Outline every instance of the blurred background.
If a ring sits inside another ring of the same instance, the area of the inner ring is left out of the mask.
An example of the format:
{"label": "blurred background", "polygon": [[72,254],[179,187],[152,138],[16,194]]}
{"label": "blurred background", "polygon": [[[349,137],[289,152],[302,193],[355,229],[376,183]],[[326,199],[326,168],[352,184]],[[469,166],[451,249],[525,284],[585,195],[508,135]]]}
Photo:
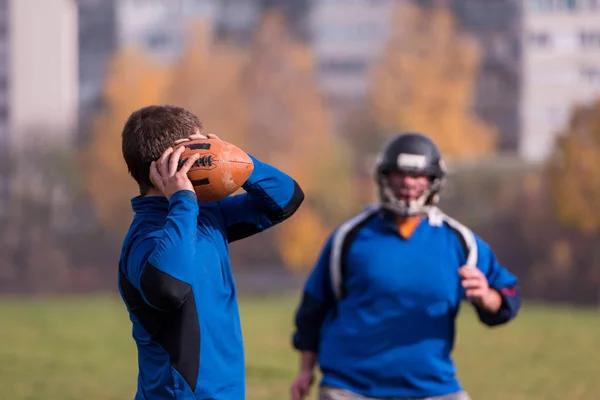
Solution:
{"label": "blurred background", "polygon": [[[93,359],[81,361],[92,342],[119,350],[124,385],[97,398],[130,398],[135,384],[135,355],[124,307],[116,301],[116,272],[121,242],[132,217],[130,199],[139,193],[122,160],[119,132],[132,110],[149,104],[170,103],[190,108],[203,121],[205,129],[295,176],[308,197],[295,217],[275,229],[231,246],[237,284],[241,293],[276,297],[279,301],[243,300],[247,324],[266,326],[265,314],[281,325],[279,360],[260,370],[250,357],[251,398],[283,398],[284,385],[271,394],[265,376],[285,382],[296,368],[288,341],[296,299],[284,293],[299,291],[327,235],[337,225],[376,199],[372,175],[373,160],[383,143],[401,130],[418,130],[434,138],[446,156],[450,174],[440,205],[450,215],[468,225],[493,246],[501,263],[519,276],[526,302],[544,310],[566,307],[565,314],[533,314],[531,330],[542,320],[552,321],[538,331],[520,331],[520,335],[557,335],[559,342],[589,343],[593,330],[576,338],[549,328],[591,325],[598,335],[597,313],[585,321],[569,319],[577,307],[598,308],[600,298],[600,0],[0,0],[0,292],[6,299],[0,305],[2,343],[0,362],[27,359],[15,344],[30,348],[43,332],[54,332],[70,350],[78,342],[82,351],[75,352],[69,368],[114,382],[116,375],[96,370],[99,357],[112,366],[116,362],[99,347]],[[465,372],[472,381],[482,385],[483,398],[539,399],[594,398],[600,389],[591,390],[586,380],[540,395],[532,381],[512,390],[489,392],[485,378]],[[36,382],[50,392],[61,387],[62,398],[92,398],[93,384],[64,392],[73,385],[51,362]],[[20,376],[45,363],[34,357],[3,373],[16,398],[37,398],[30,381]],[[536,358],[527,346],[509,362],[534,368]],[[557,366],[587,358],[585,351],[556,359]],[[249,326],[249,352],[269,352],[257,343]],[[539,388],[560,373],[538,371]],[[597,366],[588,366],[589,377],[600,373]]]}

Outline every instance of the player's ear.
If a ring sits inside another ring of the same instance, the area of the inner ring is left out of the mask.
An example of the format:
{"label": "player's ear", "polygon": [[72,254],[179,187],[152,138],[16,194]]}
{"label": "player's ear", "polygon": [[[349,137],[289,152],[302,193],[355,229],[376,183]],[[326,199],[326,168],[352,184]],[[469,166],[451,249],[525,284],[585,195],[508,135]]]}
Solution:
{"label": "player's ear", "polygon": [[153,175],[159,174],[158,172],[157,163],[156,161],[152,161],[152,162],[149,169],[149,177],[150,181],[154,187],[158,187],[157,186],[154,180]]}

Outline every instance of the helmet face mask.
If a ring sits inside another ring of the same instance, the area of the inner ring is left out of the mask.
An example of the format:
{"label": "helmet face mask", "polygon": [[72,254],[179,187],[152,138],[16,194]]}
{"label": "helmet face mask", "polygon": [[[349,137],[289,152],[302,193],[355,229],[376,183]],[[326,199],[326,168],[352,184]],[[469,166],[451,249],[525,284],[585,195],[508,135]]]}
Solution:
{"label": "helmet face mask", "polygon": [[[388,143],[379,155],[376,168],[376,180],[379,190],[379,197],[383,208],[400,217],[408,217],[426,213],[439,201],[439,193],[443,185],[445,176],[445,168],[439,150],[433,141],[426,136],[416,133],[407,133],[396,136]],[[418,181],[419,176],[428,178],[428,183],[422,188],[423,181]]]}
{"label": "helmet face mask", "polygon": [[435,178],[428,183],[426,187],[419,195],[415,197],[398,196],[395,191],[389,183],[387,175],[383,175],[378,183],[380,200],[384,208],[401,217],[409,217],[425,213],[439,201],[439,193],[442,183],[441,179]]}

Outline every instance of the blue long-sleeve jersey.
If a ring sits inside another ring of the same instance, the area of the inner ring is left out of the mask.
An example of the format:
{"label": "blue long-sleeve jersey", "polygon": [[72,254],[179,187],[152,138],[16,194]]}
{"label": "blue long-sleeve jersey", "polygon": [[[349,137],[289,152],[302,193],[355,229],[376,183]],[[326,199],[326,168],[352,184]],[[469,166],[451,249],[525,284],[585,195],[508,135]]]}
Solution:
{"label": "blue long-sleeve jersey", "polygon": [[516,277],[501,266],[488,245],[464,226],[439,212],[422,219],[410,238],[402,238],[395,222],[375,207],[367,211],[337,228],[328,240],[306,283],[302,300],[296,314],[296,330],[293,336],[293,345],[298,350],[318,353],[318,362],[323,374],[322,384],[343,388],[370,398],[423,398],[448,394],[461,390],[451,355],[455,336],[455,318],[465,294],[457,269],[466,264],[477,266],[486,276],[490,286],[501,293],[503,301],[500,311],[494,314],[477,309],[480,320],[490,326],[503,324],[515,317],[520,306],[520,296]]}
{"label": "blue long-sleeve jersey", "polygon": [[290,217],[300,205],[304,197],[302,190],[292,178],[276,169],[252,157],[255,169],[243,187],[247,192],[207,204],[198,204],[195,194],[190,191],[180,191],[173,194],[169,200],[163,197],[137,197],[131,200],[135,214],[130,229],[124,241],[119,266],[119,289],[130,315],[133,327],[133,337],[138,347],[138,386],[135,400],[198,399],[227,400],[243,400],[245,396],[245,376],[244,353],[235,286],[230,264],[228,243],[260,232]]}

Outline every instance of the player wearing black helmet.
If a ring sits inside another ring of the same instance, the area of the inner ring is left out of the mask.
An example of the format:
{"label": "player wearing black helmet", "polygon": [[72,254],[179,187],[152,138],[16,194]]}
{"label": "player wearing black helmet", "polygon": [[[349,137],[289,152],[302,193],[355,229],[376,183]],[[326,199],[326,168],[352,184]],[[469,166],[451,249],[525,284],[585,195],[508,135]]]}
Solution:
{"label": "player wearing black helmet", "polygon": [[396,136],[383,147],[376,164],[375,176],[381,202],[339,226],[328,239],[320,256],[306,283],[301,303],[296,314],[296,330],[293,337],[293,345],[301,354],[300,372],[291,387],[291,400],[300,400],[306,396],[314,378],[314,368],[318,363],[323,375],[320,387],[319,400],[395,399],[464,400],[470,399],[458,380],[451,356],[455,333],[455,318],[462,300],[467,299],[473,304],[482,322],[489,326],[505,324],[516,316],[521,303],[516,277],[500,264],[489,245],[462,224],[444,214],[436,205],[446,174],[442,156],[436,144],[424,134],[408,132]]}
{"label": "player wearing black helmet", "polygon": [[406,133],[397,136],[387,144],[378,157],[376,168],[376,183],[378,184],[380,200],[383,207],[401,217],[407,217],[426,212],[437,203],[446,173],[441,154],[437,146],[430,138],[418,133]]}

